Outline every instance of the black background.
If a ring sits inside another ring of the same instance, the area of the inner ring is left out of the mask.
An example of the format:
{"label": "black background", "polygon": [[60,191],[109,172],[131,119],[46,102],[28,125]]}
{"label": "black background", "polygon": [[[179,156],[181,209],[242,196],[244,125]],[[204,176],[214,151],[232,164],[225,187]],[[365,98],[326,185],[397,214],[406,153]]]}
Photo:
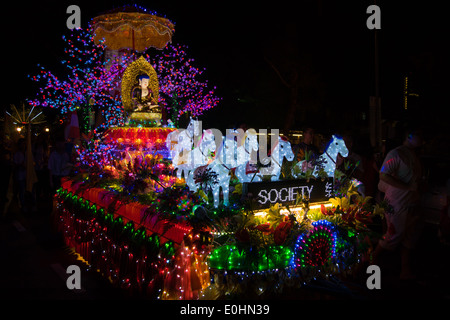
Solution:
{"label": "black background", "polygon": [[[267,61],[271,62],[285,79],[289,79],[293,68],[297,68],[302,82],[300,106],[295,115],[294,128],[300,129],[307,122],[323,132],[332,132],[356,126],[368,127],[369,96],[374,95],[374,31],[366,28],[367,7],[376,1],[349,1],[306,0],[297,2],[287,1],[263,2],[211,1],[206,2],[140,1],[136,3],[167,17],[176,24],[173,42],[189,45],[188,54],[195,59],[198,67],[206,68],[205,76],[223,99],[219,106],[204,115],[205,127],[223,129],[244,123],[253,128],[282,128],[286,120],[289,97],[289,91]],[[377,1],[381,11],[381,29],[379,33],[380,83],[383,118],[401,120],[411,115],[433,130],[444,130],[446,122],[444,114],[447,104],[449,58],[448,34],[449,28],[442,2]],[[81,6],[82,28],[96,15],[128,3],[124,1],[44,1],[26,2],[8,2],[4,3],[1,21],[4,77],[2,107],[19,103],[27,98],[33,98],[36,90],[26,75],[36,73],[38,63],[58,74],[63,50],[62,34],[66,33],[67,8],[71,3]],[[405,115],[402,109],[402,85],[404,75],[409,75],[411,90],[420,92],[420,98],[409,115]]]}

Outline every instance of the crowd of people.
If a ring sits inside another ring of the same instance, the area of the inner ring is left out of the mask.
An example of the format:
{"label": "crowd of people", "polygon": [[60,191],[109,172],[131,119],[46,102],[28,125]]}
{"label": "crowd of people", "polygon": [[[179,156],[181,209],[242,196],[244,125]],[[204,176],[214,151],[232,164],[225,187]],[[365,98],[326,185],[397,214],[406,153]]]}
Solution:
{"label": "crowd of people", "polygon": [[[39,134],[32,139],[31,144],[32,167],[27,166],[27,162],[29,154],[27,151],[27,141],[23,136],[18,137],[14,144],[3,140],[0,147],[1,157],[1,176],[0,201],[3,217],[7,214],[14,200],[17,200],[17,205],[22,213],[32,213],[38,211],[38,200],[51,201],[51,197],[60,186],[62,177],[69,175],[72,167],[70,150],[66,149],[66,144],[63,138],[57,138],[51,141],[49,135],[43,134]],[[27,187],[27,178],[32,180],[31,187]]]}

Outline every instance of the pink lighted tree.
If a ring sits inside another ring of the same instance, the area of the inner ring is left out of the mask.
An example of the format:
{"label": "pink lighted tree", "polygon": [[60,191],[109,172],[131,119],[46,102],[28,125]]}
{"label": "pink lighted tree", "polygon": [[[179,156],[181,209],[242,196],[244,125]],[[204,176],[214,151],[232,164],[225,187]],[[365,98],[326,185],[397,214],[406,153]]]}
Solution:
{"label": "pink lighted tree", "polygon": [[[39,74],[29,77],[40,85],[39,91],[36,98],[28,101],[32,106],[40,106],[60,109],[62,114],[66,114],[80,107],[92,105],[98,106],[102,113],[105,120],[104,126],[123,125],[124,121],[124,110],[122,105],[121,98],[116,89],[120,87],[121,76],[127,65],[136,59],[137,55],[133,53],[128,53],[109,59],[105,59],[105,47],[101,41],[97,46],[94,42],[92,34],[89,30],[74,29],[69,36],[62,37],[66,43],[65,53],[67,58],[61,61],[67,71],[64,77],[60,77],[42,67]],[[216,106],[221,99],[214,94],[215,87],[210,90],[208,80],[201,80],[204,70],[193,66],[194,60],[187,57],[185,45],[169,45],[164,49],[151,56],[144,56],[154,67],[158,75],[160,88],[159,103],[165,110],[168,118],[176,124],[182,115],[186,114],[197,117],[207,110]]]}
{"label": "pink lighted tree", "polygon": [[172,121],[176,122],[185,113],[195,117],[201,116],[203,112],[214,107],[220,102],[220,98],[216,96],[214,91],[216,87],[210,88],[207,80],[201,81],[202,75],[205,69],[200,69],[194,66],[194,59],[188,58],[186,53],[187,47],[183,45],[178,45],[170,44],[161,52],[155,55],[151,61],[158,75],[160,86],[160,104],[165,107],[168,112],[171,116]]}
{"label": "pink lighted tree", "polygon": [[59,77],[42,66],[39,74],[29,77],[40,85],[39,91],[36,98],[28,101],[33,106],[56,108],[63,114],[76,110],[76,108],[95,104],[100,107],[106,120],[107,126],[123,124],[123,109],[119,95],[110,94],[120,83],[119,75],[125,62],[124,59],[117,58],[112,62],[104,59],[105,46],[101,43],[96,45],[90,32],[82,29],[73,29],[70,35],[62,37],[66,44],[65,53],[65,59],[61,61],[66,70],[64,77]]}

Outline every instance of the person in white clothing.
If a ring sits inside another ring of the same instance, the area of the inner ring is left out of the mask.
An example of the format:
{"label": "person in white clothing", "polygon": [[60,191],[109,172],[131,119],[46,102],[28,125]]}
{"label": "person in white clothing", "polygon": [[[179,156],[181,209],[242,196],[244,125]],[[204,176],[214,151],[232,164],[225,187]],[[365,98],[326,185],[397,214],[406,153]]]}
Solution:
{"label": "person in white clothing", "polygon": [[418,237],[417,226],[420,214],[418,207],[420,199],[419,190],[419,185],[422,177],[420,160],[416,154],[415,150],[423,144],[423,140],[421,132],[417,130],[409,129],[406,133],[405,139],[402,145],[392,150],[387,154],[380,171],[380,177],[379,190],[385,193],[385,199],[392,207],[392,212],[386,212],[387,231],[379,241],[378,245],[374,253],[374,258],[375,262],[379,259],[380,253],[386,250],[392,251],[401,246],[401,271],[400,278],[404,281],[415,277],[411,267],[411,254]]}

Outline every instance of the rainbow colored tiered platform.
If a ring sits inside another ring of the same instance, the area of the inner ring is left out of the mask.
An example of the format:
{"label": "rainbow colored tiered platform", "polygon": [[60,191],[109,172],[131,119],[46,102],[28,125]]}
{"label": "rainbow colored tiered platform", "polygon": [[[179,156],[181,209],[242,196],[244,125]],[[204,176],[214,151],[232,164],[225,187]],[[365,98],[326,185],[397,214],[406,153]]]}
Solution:
{"label": "rainbow colored tiered platform", "polygon": [[129,150],[152,151],[165,154],[168,151],[165,144],[168,134],[176,130],[175,128],[151,127],[112,127],[107,130],[104,137],[104,143],[113,146],[117,150]]}

